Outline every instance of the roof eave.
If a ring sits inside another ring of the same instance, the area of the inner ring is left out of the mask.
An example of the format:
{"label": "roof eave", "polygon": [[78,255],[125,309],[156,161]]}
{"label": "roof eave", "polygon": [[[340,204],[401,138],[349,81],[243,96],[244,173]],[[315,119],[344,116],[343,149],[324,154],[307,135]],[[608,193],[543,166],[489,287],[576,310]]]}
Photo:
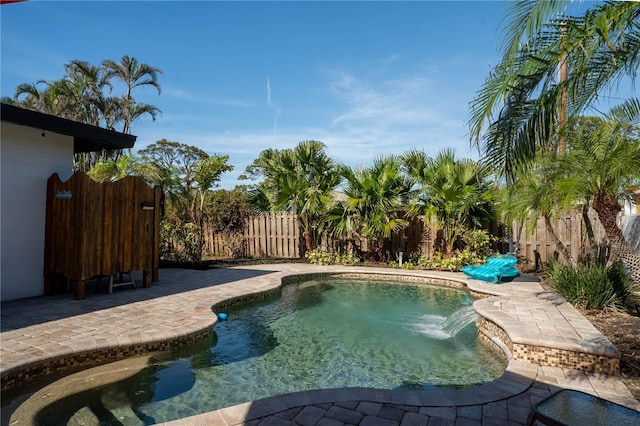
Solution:
{"label": "roof eave", "polygon": [[11,122],[15,124],[27,126],[74,137],[74,153],[89,152],[108,150],[132,148],[137,138],[136,136],[122,133],[98,127],[51,115],[25,109],[8,104],[2,103],[0,117],[2,121]]}

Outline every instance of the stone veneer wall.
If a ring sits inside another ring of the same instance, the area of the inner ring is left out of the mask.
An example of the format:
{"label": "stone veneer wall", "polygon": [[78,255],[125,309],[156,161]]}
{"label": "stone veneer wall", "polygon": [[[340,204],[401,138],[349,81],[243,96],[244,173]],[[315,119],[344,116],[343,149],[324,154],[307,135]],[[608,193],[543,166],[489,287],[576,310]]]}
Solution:
{"label": "stone veneer wall", "polygon": [[372,280],[384,280],[423,284],[430,285],[434,285],[453,288],[464,288],[467,286],[461,282],[456,281],[452,279],[447,279],[414,275],[406,275],[395,273],[391,273],[387,274],[381,273],[353,272],[337,272],[335,273],[314,273],[293,275],[284,277],[282,280],[283,285],[300,282],[312,279],[323,278],[365,279]]}
{"label": "stone veneer wall", "polygon": [[503,358],[510,359],[510,353],[506,353],[504,348],[502,347],[487,335],[479,332],[478,335],[480,341],[494,351]]}
{"label": "stone veneer wall", "polygon": [[591,354],[560,349],[536,346],[516,343],[514,344],[504,330],[489,320],[483,318],[477,321],[478,332],[486,336],[485,342],[493,337],[500,339],[510,349],[513,359],[516,360],[546,366],[566,368],[595,373],[602,373],[610,375],[620,375],[620,359],[606,356]]}
{"label": "stone veneer wall", "polygon": [[74,371],[87,368],[130,357],[168,350],[177,347],[201,341],[213,333],[212,327],[172,340],[100,349],[72,354],[20,367],[3,375],[2,379],[1,390],[4,391],[16,386],[22,385],[43,376],[63,371]]}

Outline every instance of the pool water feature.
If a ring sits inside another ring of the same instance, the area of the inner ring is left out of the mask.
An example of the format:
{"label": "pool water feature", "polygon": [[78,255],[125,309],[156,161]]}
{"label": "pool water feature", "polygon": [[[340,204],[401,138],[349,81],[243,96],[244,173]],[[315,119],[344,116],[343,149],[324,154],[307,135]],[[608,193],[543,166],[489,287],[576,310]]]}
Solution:
{"label": "pool water feature", "polygon": [[65,424],[72,415],[81,409],[84,417],[88,410],[104,424],[119,424],[125,417],[128,424],[153,424],[185,417],[277,394],[313,389],[345,387],[365,387],[389,389],[432,390],[439,386],[463,387],[492,381],[502,374],[507,361],[479,342],[470,296],[463,290],[435,286],[383,281],[332,279],[325,278],[283,286],[281,295],[225,308],[228,319],[215,325],[213,336],[208,341],[152,357],[148,366],[127,379],[68,396],[40,411],[36,418],[39,425]]}

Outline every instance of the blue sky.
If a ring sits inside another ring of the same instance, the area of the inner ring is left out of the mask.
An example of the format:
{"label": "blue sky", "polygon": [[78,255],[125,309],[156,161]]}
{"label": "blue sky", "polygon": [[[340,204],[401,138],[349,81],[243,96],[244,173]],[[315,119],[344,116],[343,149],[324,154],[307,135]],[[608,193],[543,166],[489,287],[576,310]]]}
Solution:
{"label": "blue sky", "polygon": [[236,179],[262,150],[290,148],[305,139],[325,142],[328,154],[337,161],[353,166],[370,164],[376,156],[419,149],[434,157],[442,148],[453,148],[459,157],[479,158],[470,145],[467,130],[468,104],[499,57],[500,23],[509,5],[501,1],[327,2],[193,2],[159,1],[151,2],[32,1],[1,6],[1,95],[13,96],[17,84],[62,78],[64,64],[75,58],[98,65],[105,59],[119,60],[125,54],[163,70],[161,95],[149,88],[135,93],[136,100],[158,106],[163,112],[154,123],[148,115],[135,122],[131,132],[138,136],[136,150],[164,138],[199,147],[210,154],[228,154],[235,170],[224,175],[220,187],[229,188],[243,182]]}

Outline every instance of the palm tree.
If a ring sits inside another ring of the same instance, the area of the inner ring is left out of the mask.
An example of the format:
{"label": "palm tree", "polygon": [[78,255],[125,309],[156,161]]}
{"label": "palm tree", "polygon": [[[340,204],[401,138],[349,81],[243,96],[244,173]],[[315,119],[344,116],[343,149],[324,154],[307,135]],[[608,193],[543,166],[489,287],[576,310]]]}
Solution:
{"label": "palm tree", "polygon": [[424,215],[428,221],[433,220],[442,227],[445,244],[445,254],[451,254],[455,243],[467,229],[481,227],[484,222],[493,216],[491,186],[488,180],[488,168],[468,159],[456,159],[453,150],[447,149],[438,153],[435,159],[429,158],[424,152],[413,150],[403,155],[402,160],[408,175],[416,181],[419,188],[410,206],[409,213],[415,216]]}
{"label": "palm tree", "polygon": [[520,223],[527,221],[527,231],[531,233],[535,230],[539,217],[543,218],[547,233],[553,240],[558,250],[568,264],[574,266],[578,265],[553,228],[552,219],[557,219],[560,213],[567,210],[560,202],[560,198],[556,187],[557,171],[554,167],[558,163],[553,163],[550,158],[540,155],[533,166],[529,170],[519,173],[512,184],[503,188],[501,201],[499,205],[500,215],[506,223],[510,224],[516,221]]}
{"label": "palm tree", "polygon": [[74,59],[65,65],[66,74],[63,80],[66,84],[67,92],[68,97],[72,99],[72,104],[74,112],[74,120],[89,124],[96,126],[100,126],[101,122],[105,121],[104,112],[99,106],[104,102],[103,91],[105,87],[112,87],[102,77],[101,69],[87,62]]}
{"label": "palm tree", "polygon": [[[72,107],[72,99],[68,85],[65,79],[55,81],[50,82],[42,80],[32,84],[26,83],[21,84],[16,87],[13,100],[16,106],[58,116],[65,118],[74,119],[75,115]],[[43,86],[42,89],[38,86]]]}
{"label": "palm tree", "polygon": [[333,191],[339,182],[340,177],[337,172],[337,165],[325,152],[326,147],[322,142],[309,140],[300,142],[295,148],[281,150],[269,149],[262,151],[259,157],[246,170],[248,177],[254,179],[260,177],[265,178],[251,193],[250,201],[256,211],[285,211],[297,214],[302,228],[306,250],[311,252],[315,247],[317,234],[325,222],[325,212],[333,200]]}
{"label": "palm tree", "polygon": [[[16,87],[14,98],[16,104],[25,108],[47,113],[89,124],[99,126],[102,119],[100,112],[96,107],[96,103],[102,98],[102,89],[105,83],[101,81],[100,69],[84,61],[74,60],[65,65],[66,74],[61,79],[53,81],[40,80],[34,84],[21,84]],[[43,89],[39,88],[43,85]]]}
{"label": "palm tree", "polygon": [[578,200],[587,203],[591,200],[591,205],[596,212],[614,252],[618,255],[636,283],[640,283],[640,257],[624,238],[621,230],[617,223],[617,216],[621,209],[619,200],[629,197],[630,191],[640,187],[640,100],[632,99],[615,107],[605,116],[600,125],[593,129],[585,138],[574,141],[565,158],[556,166],[560,174],[557,185],[558,196],[566,198],[566,203]]}
{"label": "palm tree", "polygon": [[[591,208],[591,198],[587,197],[574,201],[573,209],[580,209],[585,230],[590,249],[588,258],[589,264],[606,264],[608,250],[604,250],[600,242],[596,240],[591,219],[588,212]],[[579,116],[570,119],[568,121],[565,133],[567,138],[567,144],[569,149],[574,146],[579,146],[592,135],[596,128],[602,124],[602,118],[593,116]]]}
{"label": "palm tree", "polygon": [[106,60],[102,62],[103,76],[104,80],[108,82],[114,79],[119,80],[125,84],[125,94],[121,102],[122,119],[123,123],[122,133],[129,133],[131,124],[136,118],[145,113],[149,113],[155,121],[156,114],[160,112],[159,108],[148,106],[140,107],[136,103],[132,96],[132,92],[135,88],[149,86],[155,87],[160,95],[161,87],[158,81],[158,77],[163,74],[160,69],[140,62],[134,57],[130,57],[126,55],[122,57],[120,63],[113,60]]}
{"label": "palm tree", "polygon": [[[146,86],[153,86],[161,93],[158,78],[163,72],[159,69],[139,62],[134,58],[125,55],[120,62],[106,60],[98,67],[87,62],[75,59],[65,65],[65,75],[60,80],[50,81],[41,80],[33,84],[27,83],[20,84],[16,88],[12,103],[18,106],[113,130],[121,123],[123,133],[129,133],[132,123],[141,116],[149,114],[154,121],[161,110],[155,106],[136,102],[132,95],[134,89]],[[95,156],[84,158],[76,158],[76,163],[81,170],[88,170],[100,159]],[[107,96],[114,88],[114,80],[120,80],[125,86],[125,96]],[[117,160],[119,152],[107,153],[107,157]]]}
{"label": "palm tree", "polygon": [[119,157],[116,161],[103,158],[94,165],[87,173],[92,179],[98,182],[111,182],[119,180],[127,176],[137,176],[142,178],[148,183],[157,182],[161,172],[155,164],[150,162],[143,162],[140,158],[130,154]]}
{"label": "palm tree", "polygon": [[[562,15],[567,2],[555,1],[536,2],[513,2],[507,18],[506,35],[502,60],[491,72],[471,104],[470,128],[472,137],[488,161],[497,167],[502,174],[513,175],[516,169],[527,167],[533,160],[537,151],[548,152],[556,149],[565,123],[565,118],[579,115],[594,102],[603,91],[612,89],[624,76],[635,77],[640,61],[640,2],[610,2],[592,7],[582,16]],[[557,82],[556,75],[559,68],[566,68],[566,77]]]}
{"label": "palm tree", "polygon": [[[555,152],[564,133],[566,117],[576,117],[593,104],[605,90],[611,91],[622,78],[628,77],[634,80],[640,63],[640,2],[610,2],[593,6],[580,17],[563,14],[566,3],[557,1],[512,3],[509,16],[502,60],[492,71],[472,102],[470,123],[471,135],[489,163],[510,180],[520,170],[530,167],[537,152]],[[598,191],[593,196],[593,206],[601,209],[603,225],[608,231],[607,236],[614,250],[626,250],[626,246],[619,240],[617,226],[608,213],[620,208],[617,200],[608,191]],[[561,79],[555,80],[558,69],[563,71]],[[633,257],[633,253],[624,252],[623,257]],[[634,268],[633,264],[624,263],[627,268]],[[636,261],[636,271],[640,268]]]}
{"label": "palm tree", "polygon": [[45,95],[42,90],[38,88],[38,84],[43,83],[42,81],[35,83],[24,83],[20,84],[16,87],[13,99],[13,103],[24,108],[42,112],[45,112]]}
{"label": "palm tree", "polygon": [[332,209],[330,216],[335,225],[335,232],[339,235],[345,235],[352,232],[362,239],[372,242],[376,255],[380,260],[384,260],[384,240],[390,238],[392,234],[401,230],[407,226],[408,222],[403,216],[402,211],[406,209],[413,184],[413,181],[402,173],[402,164],[398,157],[392,155],[375,158],[372,166],[352,168],[344,165],[341,169],[341,174],[345,180],[343,191],[347,199]]}
{"label": "palm tree", "polygon": [[[128,133],[132,122],[148,113],[154,120],[161,111],[153,105],[137,103],[132,96],[133,89],[147,85],[154,86],[160,93],[160,87],[157,76],[162,73],[159,69],[138,63],[136,59],[125,56],[120,63],[107,59],[99,68],[85,61],[74,59],[65,65],[65,75],[60,80],[50,81],[41,80],[33,84],[24,83],[17,86],[12,103],[21,107],[58,116],[80,122],[113,130],[122,122],[123,133]],[[100,153],[81,153],[74,155],[74,170],[88,171],[102,160],[118,160],[123,150],[116,150]],[[125,96],[107,96],[107,87],[110,91],[114,89],[113,79],[118,79],[126,84]]]}

